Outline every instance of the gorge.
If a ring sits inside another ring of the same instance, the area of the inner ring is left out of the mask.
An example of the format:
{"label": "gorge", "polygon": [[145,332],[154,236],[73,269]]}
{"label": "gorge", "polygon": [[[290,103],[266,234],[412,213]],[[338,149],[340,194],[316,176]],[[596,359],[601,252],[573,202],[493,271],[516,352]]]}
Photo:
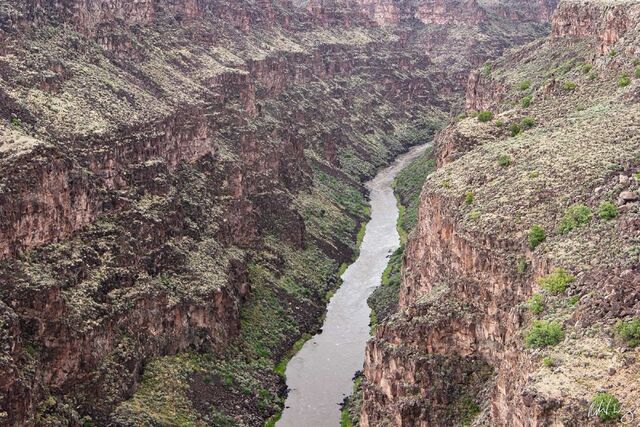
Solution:
{"label": "gorge", "polygon": [[640,3],[630,0],[351,0],[136,0],[0,0],[0,426],[274,426],[287,399],[286,365],[305,340],[320,332],[326,307],[340,285],[345,268],[356,258],[364,227],[372,216],[365,183],[409,148],[433,141],[433,151],[410,164],[394,183],[400,209],[401,248],[392,255],[380,287],[371,298],[373,339],[366,346],[364,369],[342,413],[342,424],[367,426],[530,425],[589,425],[630,420],[637,409],[640,330]]}

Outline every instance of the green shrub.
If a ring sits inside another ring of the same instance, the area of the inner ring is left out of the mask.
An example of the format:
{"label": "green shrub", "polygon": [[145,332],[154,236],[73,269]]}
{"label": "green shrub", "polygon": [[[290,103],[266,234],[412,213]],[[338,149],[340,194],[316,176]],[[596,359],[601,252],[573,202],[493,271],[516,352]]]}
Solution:
{"label": "green shrub", "polygon": [[554,366],[554,362],[552,358],[548,357],[544,357],[543,360],[543,365],[546,367],[550,367]]}
{"label": "green shrub", "polygon": [[571,91],[576,89],[577,88],[577,84],[575,82],[571,81],[565,81],[562,86],[564,90]]}
{"label": "green shrub", "polygon": [[570,297],[569,297],[567,301],[567,304],[572,307],[574,306],[580,301],[581,297],[579,295],[575,295]]}
{"label": "green shrub", "polygon": [[598,212],[599,217],[603,219],[614,219],[619,215],[619,211],[615,204],[605,201],[600,204]]}
{"label": "green shrub", "polygon": [[563,234],[567,233],[578,227],[582,226],[586,224],[590,221],[592,217],[592,213],[590,209],[586,206],[581,204],[575,204],[568,208],[564,216],[561,220],[558,227],[558,231]]}
{"label": "green shrub", "polygon": [[566,290],[568,284],[573,282],[576,278],[573,276],[564,269],[558,268],[551,273],[539,279],[538,282],[542,288],[549,292],[553,294],[557,294],[562,293]]}
{"label": "green shrub", "polygon": [[498,127],[502,127],[504,124],[503,120],[499,119],[495,121],[495,126]]}
{"label": "green shrub", "polygon": [[525,338],[525,345],[530,348],[541,348],[556,345],[564,339],[564,332],[561,325],[555,321],[535,320],[527,332]]}
{"label": "green shrub", "polygon": [[526,108],[530,106],[532,100],[532,96],[530,95],[523,97],[521,101],[521,104],[523,108]]}
{"label": "green shrub", "polygon": [[540,294],[534,294],[527,302],[527,306],[530,311],[535,314],[539,314],[543,312],[545,307],[542,295]]}
{"label": "green shrub", "polygon": [[526,129],[533,128],[531,127],[535,126],[535,120],[530,117],[524,117],[522,120],[522,127]]}
{"label": "green shrub", "polygon": [[481,74],[485,76],[489,76],[491,74],[492,70],[492,65],[491,63],[487,63],[482,67]]}
{"label": "green shrub", "polygon": [[503,154],[504,155],[500,155],[498,159],[498,164],[503,167],[506,167],[510,165],[511,163],[511,159],[509,155]]}
{"label": "green shrub", "polygon": [[640,66],[638,66],[635,70],[635,76],[636,78],[640,78]]}
{"label": "green shrub", "polygon": [[512,137],[514,137],[522,132],[522,129],[520,125],[516,123],[512,123],[509,128],[509,132],[510,131]]}
{"label": "green shrub", "polygon": [[21,128],[22,127],[22,123],[20,118],[13,116],[15,117],[11,117],[11,124],[15,127]]}
{"label": "green shrub", "polygon": [[619,77],[618,82],[618,86],[621,87],[625,87],[629,85],[630,85],[631,81],[630,77],[626,74],[623,74]]}
{"label": "green shrub", "polygon": [[477,117],[479,122],[487,122],[493,119],[493,113],[489,111],[480,111]]}
{"label": "green shrub", "polygon": [[528,266],[528,264],[527,259],[523,257],[519,257],[517,261],[516,267],[518,274],[523,274],[526,270]]}
{"label": "green shrub", "polygon": [[596,394],[592,400],[592,402],[589,413],[598,416],[602,422],[613,421],[617,420],[621,418],[621,404],[617,398],[609,393],[605,392],[601,392]]}
{"label": "green shrub", "polygon": [[583,74],[589,74],[589,73],[592,69],[592,65],[590,64],[583,64],[582,69]]}
{"label": "green shrub", "polygon": [[609,56],[611,57],[615,57],[617,55],[617,51],[615,49],[611,49],[609,52]]}
{"label": "green shrub", "polygon": [[531,86],[531,84],[530,80],[524,80],[518,85],[518,89],[522,91],[528,90]]}
{"label": "green shrub", "polygon": [[472,210],[468,215],[469,219],[473,220],[473,221],[477,220],[480,216],[480,212],[476,210]]}
{"label": "green shrub", "polygon": [[465,193],[465,203],[469,205],[473,203],[474,199],[474,193],[470,191],[469,191]]}
{"label": "green shrub", "polygon": [[546,234],[543,228],[538,225],[534,225],[529,232],[528,238],[531,249],[534,249],[546,239]]}
{"label": "green shrub", "polygon": [[640,343],[640,318],[636,318],[628,321],[619,321],[616,325],[616,329],[618,333],[625,342],[629,347],[637,347]]}

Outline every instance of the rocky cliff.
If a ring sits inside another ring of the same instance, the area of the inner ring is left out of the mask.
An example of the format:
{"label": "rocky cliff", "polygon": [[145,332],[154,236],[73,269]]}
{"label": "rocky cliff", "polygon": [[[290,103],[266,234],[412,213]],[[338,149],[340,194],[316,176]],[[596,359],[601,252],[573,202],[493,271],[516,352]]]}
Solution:
{"label": "rocky cliff", "polygon": [[349,7],[312,2],[301,8],[286,2],[223,2],[215,0],[128,1],[36,1],[0,2],[0,116],[0,346],[0,423],[8,425],[138,425],[213,424],[259,425],[281,406],[283,383],[276,366],[297,339],[317,326],[328,292],[337,285],[337,268],[355,253],[355,233],[367,215],[361,182],[401,151],[432,131],[430,116],[457,108],[468,70],[512,45],[533,39],[548,30],[538,12],[505,17],[490,4],[470,3],[470,11],[445,23],[435,15],[456,13],[445,3],[401,2],[391,16],[368,3],[355,2]]}
{"label": "rocky cliff", "polygon": [[637,419],[638,329],[640,312],[638,240],[640,236],[640,158],[638,86],[640,82],[637,3],[594,1],[583,2],[563,1],[554,16],[552,34],[547,40],[535,42],[487,64],[469,78],[466,104],[470,111],[436,137],[439,170],[428,178],[422,193],[418,224],[407,245],[400,296],[401,311],[379,328],[367,350],[361,425],[599,425],[606,422],[632,422]]}

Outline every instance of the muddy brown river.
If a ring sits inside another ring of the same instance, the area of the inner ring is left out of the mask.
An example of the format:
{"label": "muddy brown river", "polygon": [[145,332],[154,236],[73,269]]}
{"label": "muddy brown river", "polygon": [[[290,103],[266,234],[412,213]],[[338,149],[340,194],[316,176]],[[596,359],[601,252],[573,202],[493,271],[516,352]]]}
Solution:
{"label": "muddy brown river", "polygon": [[427,146],[423,144],[398,157],[392,165],[379,172],[376,177],[366,184],[370,191],[371,219],[368,223],[358,258],[342,275],[343,284],[335,293],[328,306],[326,318],[321,332],[309,340],[287,365],[286,374],[289,393],[285,403],[285,408],[277,427],[335,427],[340,425],[340,403],[352,390],[352,379],[356,371],[362,369],[366,343],[370,338],[369,321],[370,309],[367,304],[368,297],[380,283],[382,274],[388,262],[388,257],[401,245],[395,225],[399,214],[391,185],[394,178],[401,169],[424,152]]}

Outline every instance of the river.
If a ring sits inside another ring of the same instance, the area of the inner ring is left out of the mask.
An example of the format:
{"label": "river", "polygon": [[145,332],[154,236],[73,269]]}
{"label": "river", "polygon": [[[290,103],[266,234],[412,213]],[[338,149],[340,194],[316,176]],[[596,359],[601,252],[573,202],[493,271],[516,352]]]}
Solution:
{"label": "river", "polygon": [[370,339],[368,298],[380,282],[389,257],[401,245],[396,225],[399,214],[391,184],[399,171],[424,152],[427,146],[422,144],[397,158],[392,165],[382,170],[366,184],[370,192],[371,218],[367,225],[358,258],[342,275],[343,283],[334,295],[328,305],[326,318],[321,332],[305,343],[301,350],[291,359],[286,368],[287,385],[290,391],[285,403],[285,408],[277,427],[335,427],[340,425],[340,403],[352,390],[352,379],[355,372],[363,367],[366,342]]}

